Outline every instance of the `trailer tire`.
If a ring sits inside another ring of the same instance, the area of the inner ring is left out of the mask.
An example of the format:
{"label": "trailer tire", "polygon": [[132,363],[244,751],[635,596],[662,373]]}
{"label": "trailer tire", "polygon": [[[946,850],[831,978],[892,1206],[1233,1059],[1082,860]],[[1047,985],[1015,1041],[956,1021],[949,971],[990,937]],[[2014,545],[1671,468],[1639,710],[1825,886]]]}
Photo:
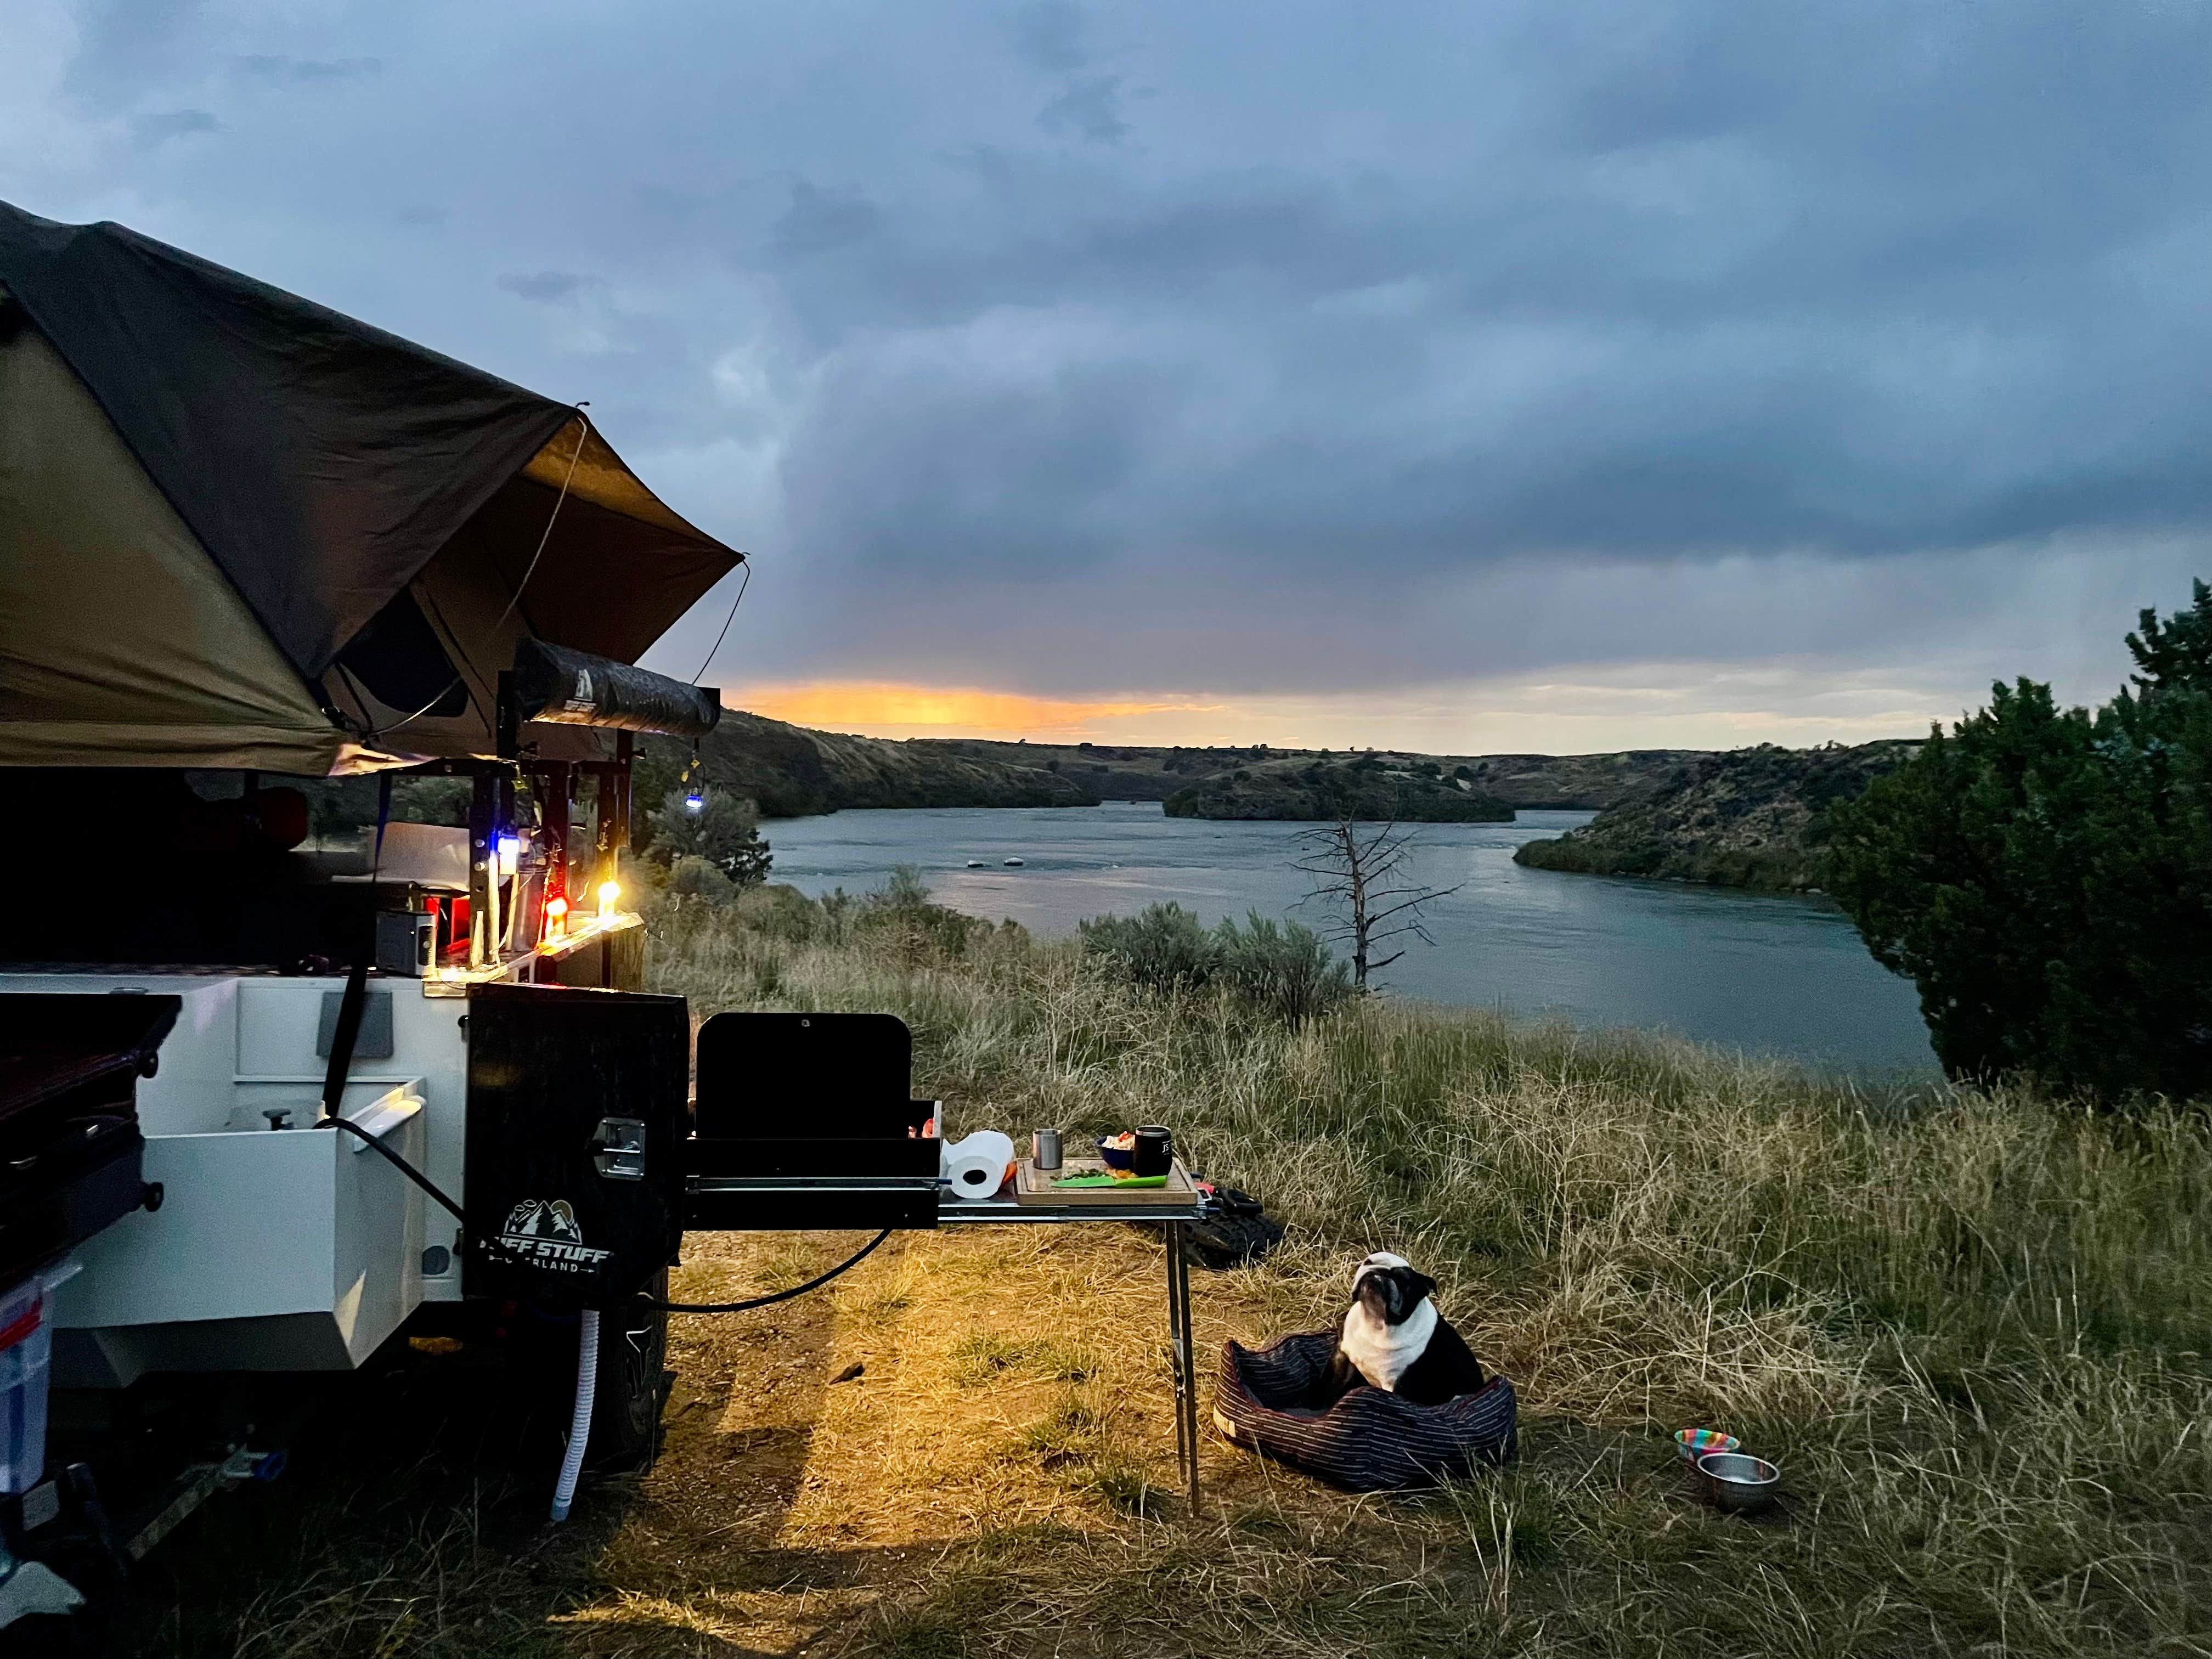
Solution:
{"label": "trailer tire", "polygon": [[586,1467],[599,1474],[642,1473],[652,1468],[662,1445],[662,1416],[668,1390],[665,1363],[668,1314],[649,1304],[667,1298],[667,1272],[664,1267],[625,1309],[608,1311],[602,1318],[597,1385]]}

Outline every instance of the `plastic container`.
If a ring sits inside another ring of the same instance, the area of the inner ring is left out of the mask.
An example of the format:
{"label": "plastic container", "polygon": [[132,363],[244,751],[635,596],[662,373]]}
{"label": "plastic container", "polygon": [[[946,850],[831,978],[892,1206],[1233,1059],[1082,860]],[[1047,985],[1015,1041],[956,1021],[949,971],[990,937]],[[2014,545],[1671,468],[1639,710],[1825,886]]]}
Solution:
{"label": "plastic container", "polygon": [[52,1331],[46,1319],[46,1280],[36,1276],[0,1294],[0,1494],[20,1495],[38,1483],[44,1473]]}

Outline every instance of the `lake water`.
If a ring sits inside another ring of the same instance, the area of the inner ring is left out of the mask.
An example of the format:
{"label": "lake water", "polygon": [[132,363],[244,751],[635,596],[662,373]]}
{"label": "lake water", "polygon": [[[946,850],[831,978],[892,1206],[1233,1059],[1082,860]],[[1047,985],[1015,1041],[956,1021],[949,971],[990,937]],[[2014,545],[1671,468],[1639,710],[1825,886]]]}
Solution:
{"label": "lake water", "polygon": [[[1874,963],[1845,916],[1825,902],[1660,882],[1630,881],[1527,869],[1510,861],[1515,847],[1589,821],[1589,812],[1522,811],[1514,824],[1421,825],[1416,874],[1425,884],[1461,889],[1429,909],[1434,947],[1407,939],[1407,955],[1379,977],[1390,990],[1414,998],[1563,1018],[1578,1025],[1662,1028],[1708,1042],[1870,1075],[1929,1074],[1936,1069],[1911,987]],[[1318,926],[1325,918],[1305,897],[1310,879],[1290,868],[1296,825],[1167,818],[1156,804],[1111,804],[1097,808],[852,811],[763,825],[774,850],[774,878],[811,894],[874,888],[896,864],[918,866],[940,903],[994,920],[1009,916],[1042,936],[1071,935],[1080,919],[1173,900],[1211,922],[1253,910]]]}

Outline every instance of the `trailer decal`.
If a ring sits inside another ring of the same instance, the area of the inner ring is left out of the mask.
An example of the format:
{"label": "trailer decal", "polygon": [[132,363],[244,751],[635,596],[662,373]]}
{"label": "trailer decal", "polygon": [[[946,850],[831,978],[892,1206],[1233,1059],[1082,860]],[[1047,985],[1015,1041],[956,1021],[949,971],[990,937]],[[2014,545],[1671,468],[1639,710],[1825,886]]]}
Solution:
{"label": "trailer decal", "polygon": [[532,1200],[520,1201],[509,1212],[497,1241],[503,1249],[556,1271],[578,1273],[591,1271],[611,1257],[611,1250],[587,1248],[570,1204],[565,1200]]}

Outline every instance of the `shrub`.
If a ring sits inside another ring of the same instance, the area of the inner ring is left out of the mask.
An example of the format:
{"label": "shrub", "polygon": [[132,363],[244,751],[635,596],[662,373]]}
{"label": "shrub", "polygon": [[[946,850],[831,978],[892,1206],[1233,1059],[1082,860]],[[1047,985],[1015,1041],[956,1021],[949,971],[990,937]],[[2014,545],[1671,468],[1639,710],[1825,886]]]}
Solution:
{"label": "shrub", "polygon": [[772,864],[770,847],[757,836],[758,813],[754,803],[717,790],[708,793],[697,812],[690,809],[684,789],[668,789],[659,809],[647,814],[653,834],[646,855],[670,866],[690,856],[702,859],[716,867],[738,887],[753,886],[765,881]]}
{"label": "shrub", "polygon": [[1219,948],[1194,914],[1172,902],[1153,904],[1136,917],[1103,916],[1078,923],[1085,952],[1105,960],[1132,983],[1156,991],[1200,988],[1212,980]]}
{"label": "shrub", "polygon": [[1312,930],[1294,922],[1276,922],[1252,911],[1243,929],[1226,918],[1214,933],[1218,975],[1246,1004],[1271,1014],[1294,1028],[1330,1012],[1354,993],[1350,973]]}
{"label": "shrub", "polygon": [[727,904],[735,896],[738,889],[720,868],[707,859],[692,854],[676,858],[668,870],[667,891],[687,897],[702,899],[719,905]]}
{"label": "shrub", "polygon": [[1251,912],[1244,927],[1228,919],[1209,933],[1194,913],[1170,902],[1152,905],[1136,917],[1103,916],[1079,923],[1085,952],[1108,963],[1121,977],[1142,988],[1164,994],[1223,988],[1244,1006],[1295,1027],[1327,1012],[1352,993],[1348,973],[1312,931],[1292,922],[1279,923]]}
{"label": "shrub", "polygon": [[973,935],[991,931],[988,923],[933,902],[928,884],[918,866],[908,864],[892,867],[883,886],[865,896],[856,920],[861,930],[890,933],[897,940],[902,953],[911,961],[932,956],[955,960],[965,955]]}

